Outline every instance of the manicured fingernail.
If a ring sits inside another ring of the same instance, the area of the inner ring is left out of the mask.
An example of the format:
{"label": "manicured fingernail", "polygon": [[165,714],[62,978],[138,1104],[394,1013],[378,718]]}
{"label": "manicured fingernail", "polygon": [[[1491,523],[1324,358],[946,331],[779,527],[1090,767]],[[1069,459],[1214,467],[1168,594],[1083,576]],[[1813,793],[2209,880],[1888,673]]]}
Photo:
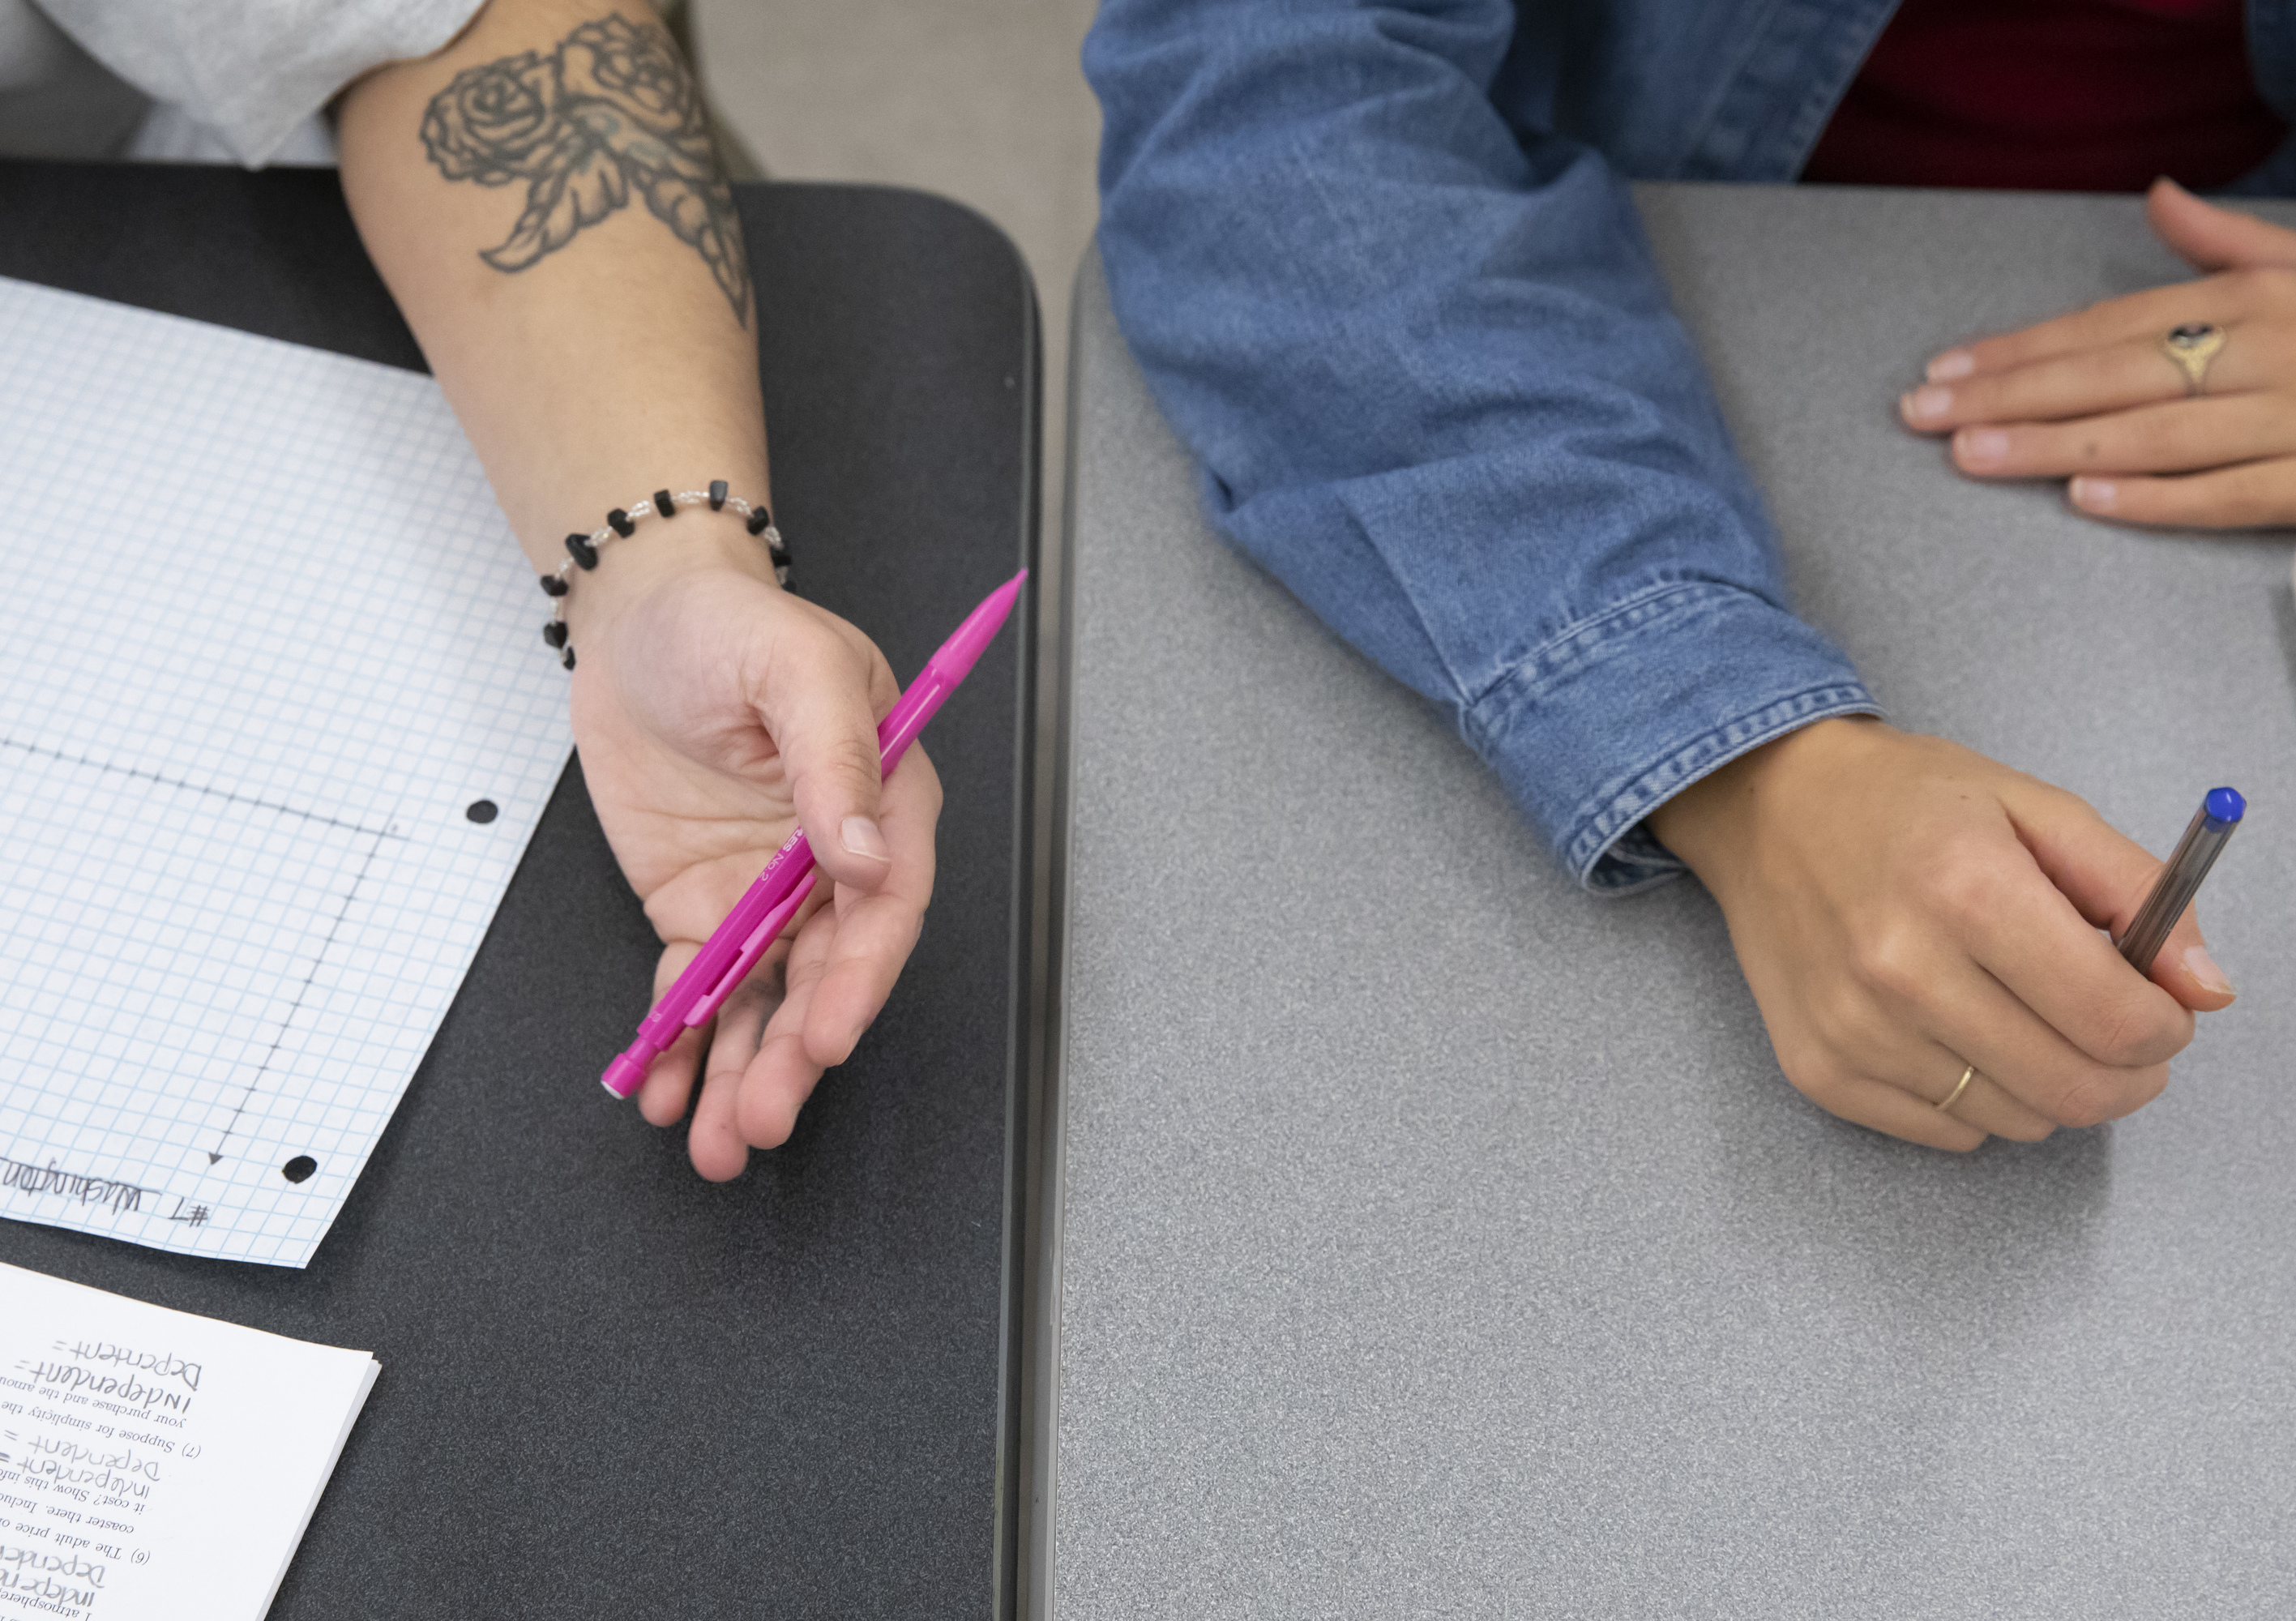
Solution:
{"label": "manicured fingernail", "polygon": [[1931,385],[1917,389],[1901,397],[1901,409],[1909,419],[1917,422],[1933,421],[1945,415],[1951,408],[1953,397],[1951,389]]}
{"label": "manicured fingernail", "polygon": [[2073,504],[2086,509],[2101,512],[2112,512],[2117,501],[2117,487],[2112,481],[2088,476],[2077,476],[2070,480],[2069,493]]}
{"label": "manicured fingernail", "polygon": [[2005,458],[2009,449],[2009,438],[2005,432],[1996,430],[1972,429],[1964,430],[1956,436],[1956,450],[1963,462],[1992,463]]}
{"label": "manicured fingernail", "polygon": [[2204,946],[2193,946],[2183,954],[2183,962],[2189,974],[2207,990],[2218,995],[2235,995],[2234,987]]}
{"label": "manicured fingernail", "polygon": [[842,822],[840,831],[842,845],[849,854],[882,863],[890,863],[890,848],[877,823],[870,818],[852,815]]}
{"label": "manicured fingernail", "polygon": [[1948,381],[1969,375],[1976,368],[1973,354],[1966,349],[1956,348],[1940,354],[1930,362],[1925,372],[1927,381],[1933,383]]}

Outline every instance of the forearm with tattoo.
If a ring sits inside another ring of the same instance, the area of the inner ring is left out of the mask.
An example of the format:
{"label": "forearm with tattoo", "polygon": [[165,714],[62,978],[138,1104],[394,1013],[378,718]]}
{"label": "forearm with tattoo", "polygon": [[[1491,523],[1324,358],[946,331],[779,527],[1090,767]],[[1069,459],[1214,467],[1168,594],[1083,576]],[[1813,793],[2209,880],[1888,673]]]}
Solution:
{"label": "forearm with tattoo", "polygon": [[465,70],[430,102],[422,121],[422,138],[430,159],[448,179],[489,186],[526,185],[525,205],[508,239],[480,255],[488,265],[506,273],[526,270],[626,205],[635,192],[652,213],[701,257],[742,325],[750,324],[751,291],[742,233],[732,193],[717,159],[699,89],[665,29],[612,14],[578,26],[549,52],[530,51]]}

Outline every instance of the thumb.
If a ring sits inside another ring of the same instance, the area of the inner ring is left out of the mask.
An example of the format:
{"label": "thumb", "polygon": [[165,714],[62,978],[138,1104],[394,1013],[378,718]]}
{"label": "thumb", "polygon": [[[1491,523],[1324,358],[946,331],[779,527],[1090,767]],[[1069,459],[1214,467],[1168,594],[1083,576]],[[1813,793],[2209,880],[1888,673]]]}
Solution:
{"label": "thumb", "polygon": [[[2117,942],[2133,921],[2165,864],[2105,823],[2092,808],[2071,796],[2050,790],[2045,799],[2017,796],[2010,808],[2018,833],[2046,875],[2091,925],[2106,930]],[[2205,948],[2194,906],[2188,906],[2152,963],[2146,977],[2194,1011],[2217,1011],[2234,1001],[2234,987]]]}
{"label": "thumb", "polygon": [[2165,176],[2154,181],[2147,194],[2146,209],[2151,226],[2164,242],[2198,270],[2211,272],[2259,266],[2296,266],[2296,232],[2269,225],[2253,217],[2204,201]]}
{"label": "thumb", "polygon": [[873,674],[868,659],[833,634],[825,634],[802,648],[783,647],[775,659],[775,684],[758,708],[783,759],[800,823],[807,835],[816,861],[837,884],[866,892],[878,888],[890,870],[890,849],[876,821],[882,784],[875,719],[870,699]]}
{"label": "thumb", "polygon": [[2227,977],[2208,951],[2198,925],[2195,906],[2188,905],[2151,965],[2148,976],[2186,1006],[2197,1011],[2218,1011],[2232,1003],[2235,994]]}

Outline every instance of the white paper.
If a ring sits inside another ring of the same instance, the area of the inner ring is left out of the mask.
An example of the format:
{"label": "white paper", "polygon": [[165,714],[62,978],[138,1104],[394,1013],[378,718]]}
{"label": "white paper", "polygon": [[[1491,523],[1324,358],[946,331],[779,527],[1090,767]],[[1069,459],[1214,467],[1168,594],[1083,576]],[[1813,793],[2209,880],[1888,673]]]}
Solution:
{"label": "white paper", "polygon": [[305,1265],[353,1184],[459,986],[567,757],[562,672],[537,633],[548,609],[442,396],[427,376],[0,279],[0,1214],[201,1255]]}
{"label": "white paper", "polygon": [[257,1621],[267,1609],[379,1369],[367,1353],[322,1347],[151,1306],[0,1264],[0,1618],[58,1617],[107,1621]]}

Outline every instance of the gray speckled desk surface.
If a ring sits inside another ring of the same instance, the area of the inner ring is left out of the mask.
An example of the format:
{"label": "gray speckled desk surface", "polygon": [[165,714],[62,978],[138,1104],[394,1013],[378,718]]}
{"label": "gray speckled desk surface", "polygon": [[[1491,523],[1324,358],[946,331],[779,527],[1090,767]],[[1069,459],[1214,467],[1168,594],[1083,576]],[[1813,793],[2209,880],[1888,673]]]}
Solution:
{"label": "gray speckled desk surface", "polygon": [[1202,524],[1192,468],[1150,402],[1087,265],[1078,317],[1065,1052],[1060,1095],[1052,1458],[1040,1484],[1059,1617],[2211,1616],[2296,1613],[2296,625],[2287,542],[2117,532],[2067,515],[2054,487],[1975,487],[1893,424],[1894,396],[1949,340],[2176,275],[2129,200],[1656,186],[1640,194],[1654,242],[1784,534],[1801,609],[1845,642],[1900,724],[1943,733],[2074,790],[2164,853],[2206,786],[2232,781],[2257,807],[2202,901],[2212,945],[2246,995],[2205,1027],[2158,1104],[2118,1125],[1952,1158],[1828,1118],[1781,1080],[1711,901],[1693,883],[1611,904],[1577,892],[1442,720],[1345,649]]}

